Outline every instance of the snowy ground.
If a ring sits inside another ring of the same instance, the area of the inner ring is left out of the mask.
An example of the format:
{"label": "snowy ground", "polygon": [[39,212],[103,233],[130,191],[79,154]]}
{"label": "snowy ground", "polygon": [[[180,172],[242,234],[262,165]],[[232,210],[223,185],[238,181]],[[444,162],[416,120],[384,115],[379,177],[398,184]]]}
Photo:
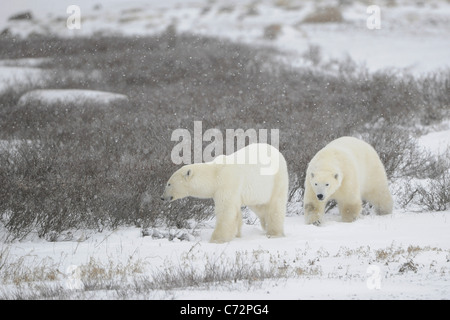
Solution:
{"label": "snowy ground", "polygon": [[49,104],[54,104],[63,101],[66,103],[85,103],[90,101],[101,104],[110,104],[116,101],[123,101],[129,99],[124,95],[114,93],[90,90],[72,89],[42,89],[38,90],[33,90],[26,93],[18,100],[17,104],[20,106],[36,103],[41,103],[44,101]]}
{"label": "snowy ground", "polygon": [[[75,297],[90,298],[119,298],[114,290],[101,290],[83,291],[85,276],[72,272],[77,269],[84,270],[93,264],[98,269],[136,269],[125,274],[102,272],[106,279],[119,278],[122,285],[144,278],[169,277],[160,270],[172,270],[172,277],[191,276],[205,272],[230,273],[231,279],[234,273],[261,268],[277,277],[261,280],[255,278],[233,281],[210,282],[206,279],[166,290],[150,290],[143,293],[129,290],[127,298],[211,299],[450,299],[450,212],[428,213],[396,212],[390,216],[365,216],[353,223],[342,223],[338,214],[328,214],[323,225],[319,227],[304,224],[302,216],[288,217],[286,221],[286,237],[268,240],[258,225],[244,225],[242,237],[226,244],[209,244],[208,240],[213,230],[213,222],[199,228],[197,236],[189,241],[143,238],[138,228],[127,228],[90,234],[88,239],[82,239],[87,234],[77,233],[81,240],[51,242],[36,240],[16,242],[8,245],[8,259],[15,261],[27,272],[39,274],[44,268],[48,274],[54,269],[56,275],[51,282],[64,288]],[[16,281],[25,293],[31,288],[25,282],[21,283],[19,270]],[[16,285],[6,284],[3,288],[4,292],[19,290]]]}
{"label": "snowy ground", "polygon": [[[216,282],[206,279],[172,285],[169,289],[153,290],[130,290],[126,298],[174,299],[450,299],[450,212],[405,212],[397,208],[392,216],[367,215],[353,223],[342,223],[335,210],[326,215],[325,223],[319,227],[304,225],[303,216],[287,216],[285,238],[267,239],[257,223],[243,225],[242,237],[221,245],[208,243],[215,221],[198,226],[193,234],[186,237],[189,241],[180,241],[178,237],[157,239],[150,236],[143,237],[139,228],[126,228],[98,233],[91,231],[77,231],[55,242],[50,242],[31,236],[24,240],[0,244],[0,264],[7,260],[9,271],[2,270],[4,277],[0,287],[2,297],[26,297],[43,287],[61,286],[67,292],[61,297],[90,298],[123,298],[119,290],[104,285],[101,289],[84,290],[87,269],[109,280],[131,285],[144,279],[175,278],[189,275],[201,277],[198,273],[223,272],[224,281]],[[371,71],[387,68],[410,71],[418,75],[450,66],[450,3],[445,1],[413,2],[399,1],[393,6],[382,5],[382,27],[379,31],[366,29],[367,6],[358,2],[342,8],[343,23],[305,24],[300,22],[315,9],[313,3],[306,1],[141,1],[128,2],[99,0],[95,2],[78,0],[82,13],[82,29],[69,31],[65,26],[69,1],[18,1],[2,4],[0,15],[0,31],[5,29],[25,36],[35,32],[49,32],[64,36],[88,35],[95,32],[110,33],[140,34],[160,32],[173,24],[179,32],[188,31],[258,44],[273,45],[286,53],[285,59],[295,66],[312,63],[301,54],[311,45],[318,45],[322,50],[322,63],[348,55],[359,63],[365,63]],[[45,70],[35,68],[33,60],[20,61],[2,61],[0,65],[0,88],[20,84],[23,79],[38,82],[45,78]],[[420,138],[421,145],[437,154],[445,151],[450,142],[449,124],[447,120],[440,127]],[[32,21],[6,21],[12,14],[30,9],[34,17]],[[273,40],[264,38],[264,29],[273,25],[279,32]],[[234,275],[249,271],[246,280],[232,281]],[[275,277],[256,277],[259,271],[266,275],[272,273]],[[172,275],[161,270],[174,270]]]}

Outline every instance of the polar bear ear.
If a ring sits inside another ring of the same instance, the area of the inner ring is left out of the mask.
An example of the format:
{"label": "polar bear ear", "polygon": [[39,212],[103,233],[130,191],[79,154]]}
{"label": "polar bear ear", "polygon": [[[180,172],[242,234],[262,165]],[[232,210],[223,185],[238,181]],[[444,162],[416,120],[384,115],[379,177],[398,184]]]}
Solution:
{"label": "polar bear ear", "polygon": [[339,175],[336,173],[334,176],[335,179],[338,180]]}
{"label": "polar bear ear", "polygon": [[314,173],[311,173],[311,178],[314,178]]}
{"label": "polar bear ear", "polygon": [[185,178],[188,179],[192,177],[192,170],[190,169],[188,169],[185,174]]}

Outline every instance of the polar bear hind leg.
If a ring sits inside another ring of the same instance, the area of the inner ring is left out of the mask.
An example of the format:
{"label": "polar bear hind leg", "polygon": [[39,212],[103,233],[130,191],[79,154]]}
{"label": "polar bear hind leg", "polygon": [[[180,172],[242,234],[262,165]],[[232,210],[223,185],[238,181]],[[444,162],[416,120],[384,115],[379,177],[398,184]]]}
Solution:
{"label": "polar bear hind leg", "polygon": [[267,204],[263,205],[257,205],[249,206],[250,209],[259,217],[262,229],[266,232],[267,236],[272,237],[280,237],[284,235],[284,221],[286,209],[286,205],[284,199],[279,199],[272,197],[271,201]]}
{"label": "polar bear hind leg", "polygon": [[277,200],[267,206],[266,217],[266,232],[268,237],[280,237],[284,236],[284,228],[285,210],[286,212],[285,204],[281,201]]}
{"label": "polar bear hind leg", "polygon": [[391,214],[393,210],[393,200],[387,186],[386,187],[382,189],[375,192],[370,193],[369,196],[364,196],[365,200],[369,202],[375,209],[375,213],[378,215],[382,215]]}
{"label": "polar bear hind leg", "polygon": [[236,219],[237,219],[236,223],[237,227],[236,237],[241,237],[241,232],[243,221],[242,216],[242,212],[240,208],[238,208],[237,213]]}
{"label": "polar bear hind leg", "polygon": [[361,201],[355,201],[353,202],[338,202],[338,205],[339,211],[342,217],[342,221],[347,222],[352,222],[356,220],[359,216],[362,209],[362,205]]}
{"label": "polar bear hind leg", "polygon": [[282,177],[280,173],[279,173],[276,180],[271,198],[265,209],[266,211],[265,219],[266,223],[266,232],[269,237],[280,237],[284,236],[284,222],[286,213],[286,209],[288,194],[288,190],[287,177]]}
{"label": "polar bear hind leg", "polygon": [[254,212],[258,217],[260,221],[261,226],[264,231],[267,229],[265,215],[266,217],[266,206],[264,205],[251,205],[253,206],[249,206],[250,210]]}

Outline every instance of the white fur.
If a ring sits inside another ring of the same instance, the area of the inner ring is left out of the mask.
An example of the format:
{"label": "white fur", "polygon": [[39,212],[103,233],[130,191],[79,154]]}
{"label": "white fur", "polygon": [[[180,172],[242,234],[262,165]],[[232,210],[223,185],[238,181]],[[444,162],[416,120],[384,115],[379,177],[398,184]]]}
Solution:
{"label": "white fur", "polygon": [[[377,214],[387,214],[392,213],[393,203],[391,195],[389,191],[387,178],[384,167],[377,153],[370,145],[363,141],[352,137],[341,137],[331,142],[322,149],[312,158],[307,169],[305,183],[304,206],[306,223],[320,224],[327,201],[333,199],[337,201],[343,221],[350,222],[358,218],[362,208],[362,200],[368,201],[374,206]],[[322,194],[322,200],[318,199]]]}
{"label": "white fur", "polygon": [[288,175],[285,159],[277,149],[267,144],[252,144],[228,156],[219,156],[211,162],[188,165],[183,166],[172,175],[168,182],[163,196],[164,200],[174,200],[189,196],[200,198],[212,198],[215,204],[216,226],[211,238],[211,242],[226,242],[231,240],[236,236],[240,236],[242,223],[241,206],[247,206],[258,215],[262,227],[266,232],[268,236],[284,236],[284,221],[286,209],[288,190]]}

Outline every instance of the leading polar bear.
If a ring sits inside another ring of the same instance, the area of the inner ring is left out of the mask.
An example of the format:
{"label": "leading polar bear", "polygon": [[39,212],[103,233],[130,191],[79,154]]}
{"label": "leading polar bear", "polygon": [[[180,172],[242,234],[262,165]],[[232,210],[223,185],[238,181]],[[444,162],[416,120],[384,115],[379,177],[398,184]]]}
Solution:
{"label": "leading polar bear", "polygon": [[228,156],[219,156],[210,162],[185,165],[174,173],[168,181],[162,199],[168,201],[172,201],[189,196],[200,198],[212,198],[215,204],[216,224],[210,241],[218,243],[231,241],[235,236],[240,236],[242,223],[241,206],[245,205],[258,215],[262,227],[266,232],[268,236],[277,237],[284,235],[284,221],[286,210],[288,191],[288,177],[286,161],[281,153],[271,145],[258,143],[249,145]]}
{"label": "leading polar bear", "polygon": [[368,143],[353,137],[341,137],[331,142],[318,152],[312,159],[309,164],[306,172],[304,202],[305,217],[306,223],[320,224],[327,201],[331,199],[336,200],[343,221],[348,222],[354,221],[359,215],[362,209],[362,200],[366,200],[374,206],[377,214],[388,214],[392,212],[393,204],[392,198],[388,188],[388,181],[384,167],[377,153]]}

